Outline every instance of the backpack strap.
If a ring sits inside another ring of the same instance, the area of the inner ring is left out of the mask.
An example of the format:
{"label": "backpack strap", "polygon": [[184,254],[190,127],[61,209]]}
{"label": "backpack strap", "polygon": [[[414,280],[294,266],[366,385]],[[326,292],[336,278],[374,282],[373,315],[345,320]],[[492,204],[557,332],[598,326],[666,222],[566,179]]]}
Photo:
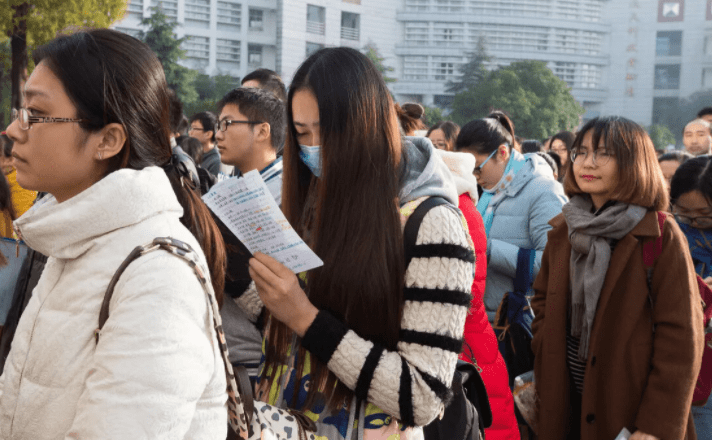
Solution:
{"label": "backpack strap", "polygon": [[660,231],[660,236],[655,239],[649,241],[643,245],[643,258],[646,269],[652,269],[657,259],[662,252],[663,238],[664,224],[667,216],[663,211],[658,211],[657,215]]}
{"label": "backpack strap", "polygon": [[230,362],[218,304],[211,284],[207,276],[207,271],[200,262],[197,255],[189,245],[178,240],[168,237],[160,237],[145,245],[136,247],[121,264],[108,285],[100,311],[98,326],[95,332],[96,345],[98,345],[101,331],[109,317],[109,305],[119,278],[130,264],[139,257],[156,250],[162,249],[186,261],[196,274],[206,295],[207,301],[212,313],[213,323],[225,368],[228,398],[228,421],[235,433],[245,433],[252,436],[251,423],[254,405],[249,379],[245,369],[239,370],[237,380],[232,366]]}
{"label": "backpack strap", "polygon": [[526,294],[531,286],[533,281],[533,269],[535,253],[535,249],[529,249],[519,248],[517,262],[516,273],[514,281],[514,290]]}
{"label": "backpack strap", "polygon": [[403,238],[405,253],[405,267],[407,268],[410,262],[415,255],[416,244],[419,228],[425,216],[431,209],[441,205],[446,205],[453,206],[447,200],[442,197],[436,196],[432,196],[420,203],[415,209],[412,214],[409,215],[404,228],[404,234]]}

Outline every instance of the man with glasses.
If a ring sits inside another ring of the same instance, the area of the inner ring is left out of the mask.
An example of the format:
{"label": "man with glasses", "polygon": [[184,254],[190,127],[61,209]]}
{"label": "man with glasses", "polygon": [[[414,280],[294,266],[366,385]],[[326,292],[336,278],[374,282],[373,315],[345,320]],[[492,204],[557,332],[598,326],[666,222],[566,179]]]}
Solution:
{"label": "man with glasses", "polygon": [[190,127],[188,132],[189,136],[198,139],[202,145],[203,151],[200,167],[206,170],[215,176],[219,174],[221,167],[221,159],[219,151],[215,147],[215,126],[217,122],[217,115],[207,111],[195,114],[190,119]]}
{"label": "man with glasses", "polygon": [[[235,166],[234,178],[239,178],[247,172],[258,170],[277,203],[281,205],[282,172],[283,168],[281,151],[286,135],[286,110],[285,103],[267,91],[243,87],[228,92],[218,105],[220,112],[219,120],[215,127],[216,139],[223,163]],[[235,366],[244,366],[252,379],[256,377],[261,355],[262,337],[260,325],[252,322],[244,310],[250,310],[250,299],[256,297],[256,290],[248,272],[248,261],[251,255],[245,247],[219,219],[215,217],[226,244],[227,254],[227,274],[225,282],[225,297],[221,314],[231,363]]]}

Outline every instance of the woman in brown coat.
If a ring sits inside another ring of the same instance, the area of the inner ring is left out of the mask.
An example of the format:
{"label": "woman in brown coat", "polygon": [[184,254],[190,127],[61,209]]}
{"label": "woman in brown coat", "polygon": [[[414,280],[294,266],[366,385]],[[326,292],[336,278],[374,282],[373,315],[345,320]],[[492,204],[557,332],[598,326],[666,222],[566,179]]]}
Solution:
{"label": "woman in brown coat", "polygon": [[662,236],[662,249],[652,269],[650,283],[643,259],[643,244],[661,235],[656,211],[667,209],[668,199],[652,142],[640,126],[623,118],[593,119],[583,127],[575,140],[565,182],[565,188],[570,201],[553,221],[540,271],[534,286],[535,296],[531,303],[536,317],[533,323],[536,385],[539,398],[538,436],[543,439],[613,440],[625,428],[632,432],[631,440],[676,440],[697,438],[689,411],[703,348],[702,313],[693,265],[684,236],[670,215],[665,221]]}

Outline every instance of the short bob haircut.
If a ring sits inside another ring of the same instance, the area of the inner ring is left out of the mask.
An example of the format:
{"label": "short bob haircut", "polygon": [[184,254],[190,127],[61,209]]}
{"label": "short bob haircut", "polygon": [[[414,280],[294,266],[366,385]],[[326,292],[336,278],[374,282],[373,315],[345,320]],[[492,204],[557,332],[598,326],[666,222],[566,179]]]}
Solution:
{"label": "short bob haircut", "polygon": [[[611,198],[615,200],[644,207],[650,210],[665,211],[669,209],[669,197],[664,184],[664,178],[658,163],[653,143],[648,135],[642,127],[634,122],[622,117],[613,116],[593,119],[584,125],[575,138],[572,148],[572,153],[579,149],[586,134],[592,132],[593,150],[603,147],[613,151],[616,160],[619,181],[617,187]],[[572,160],[568,161],[567,170],[564,182],[564,188],[567,196],[571,197],[578,194],[585,194],[576,183]]]}

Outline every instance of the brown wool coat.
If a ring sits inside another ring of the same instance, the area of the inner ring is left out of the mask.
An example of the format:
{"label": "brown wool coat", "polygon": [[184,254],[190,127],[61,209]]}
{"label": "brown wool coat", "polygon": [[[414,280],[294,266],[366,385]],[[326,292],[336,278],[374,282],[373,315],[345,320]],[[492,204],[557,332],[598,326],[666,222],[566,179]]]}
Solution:
{"label": "brown wool coat", "polygon": [[[642,247],[644,242],[661,236],[656,212],[649,212],[634,229],[617,244],[612,255],[593,325],[582,399],[581,440],[613,440],[624,426],[632,432],[639,430],[665,440],[696,440],[690,409],[693,391],[700,367],[703,345],[702,309],[693,266],[685,237],[670,215],[664,225],[663,249],[653,270],[652,284],[654,307],[651,314]],[[532,304],[535,315],[533,324],[536,386],[540,401],[538,437],[543,440],[565,439],[569,423],[569,387],[565,335],[570,298],[569,273],[571,247],[568,237],[568,228],[562,214],[550,221],[553,228],[549,233],[540,271],[534,285],[535,294]],[[654,336],[651,318],[657,324]]]}

